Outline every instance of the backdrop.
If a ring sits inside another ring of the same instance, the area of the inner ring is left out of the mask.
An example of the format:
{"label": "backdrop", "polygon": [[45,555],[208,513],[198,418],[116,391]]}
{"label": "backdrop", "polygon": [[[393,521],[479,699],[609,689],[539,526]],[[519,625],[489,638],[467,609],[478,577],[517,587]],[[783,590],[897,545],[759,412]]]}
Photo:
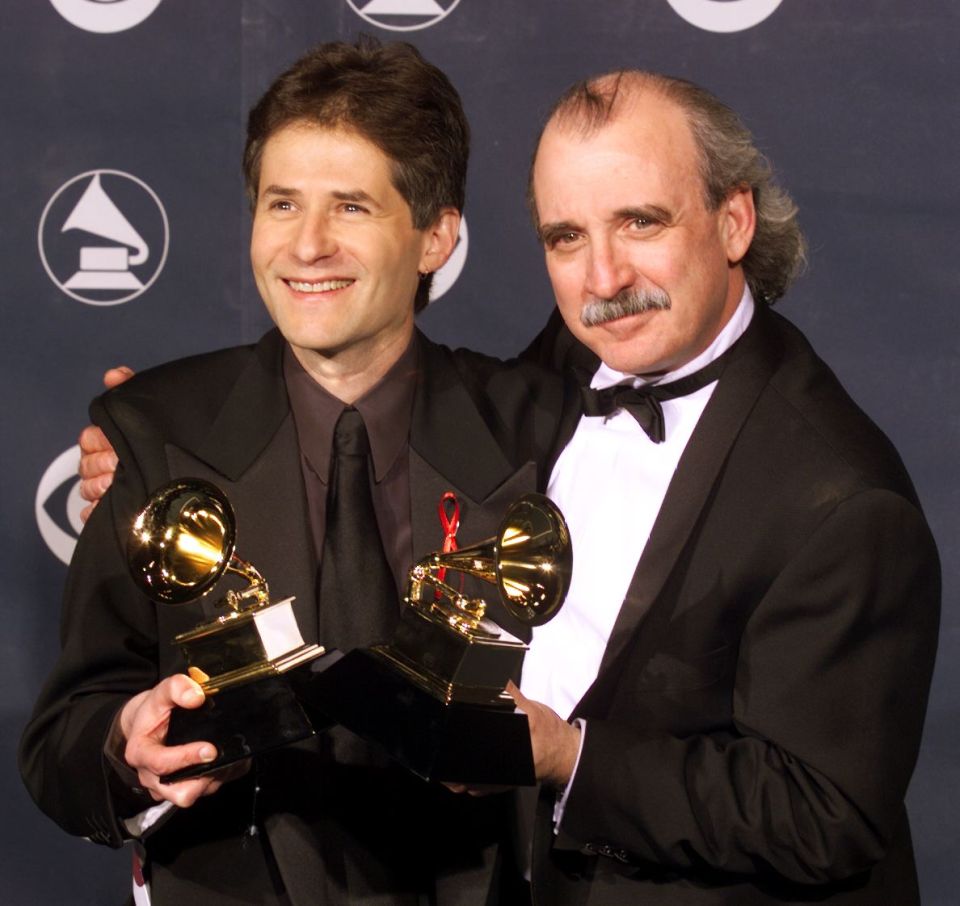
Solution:
{"label": "backdrop", "polygon": [[0,799],[7,804],[0,826],[0,899],[7,904],[103,904],[120,902],[128,890],[128,855],[66,837],[31,805],[15,770],[15,745],[39,687],[55,656],[60,591],[78,527],[74,442],[106,366],[124,362],[138,369],[185,354],[256,339],[267,324],[248,272],[246,214],[239,171],[245,113],[273,77],[313,42],[368,34],[411,41],[448,73],[462,94],[475,135],[466,216],[457,255],[437,283],[443,293],[420,320],[433,339],[506,355],[521,349],[551,310],[551,294],[522,200],[527,166],[537,123],[564,86],[587,74],[622,66],[645,66],[700,81],[740,111],[798,201],[812,250],[810,269],[780,308],[804,329],[856,398],[896,442],[917,484],[943,558],[945,590],[940,650],[921,759],[908,796],[925,904],[955,904],[960,881],[960,758],[960,627],[956,461],[960,410],[958,388],[958,123],[960,4],[938,0],[493,0],[4,0],[5,24],[0,31],[0,183],[4,329],[1,336],[5,424],[1,519],[5,626],[0,687]]}

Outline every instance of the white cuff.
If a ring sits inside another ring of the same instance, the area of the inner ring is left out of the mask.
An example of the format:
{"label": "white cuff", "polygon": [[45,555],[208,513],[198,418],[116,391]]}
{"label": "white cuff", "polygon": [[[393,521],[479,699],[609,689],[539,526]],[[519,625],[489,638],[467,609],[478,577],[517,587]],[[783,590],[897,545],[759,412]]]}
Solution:
{"label": "white cuff", "polygon": [[172,802],[163,801],[129,818],[122,819],[122,823],[128,834],[134,838],[142,838],[149,831],[157,829],[173,812],[176,807]]}
{"label": "white cuff", "polygon": [[573,726],[579,727],[580,733],[579,746],[576,761],[571,776],[562,792],[558,793],[557,800],[554,807],[553,816],[553,826],[554,834],[558,833],[569,793],[575,777],[582,753],[586,731],[586,722],[583,718],[578,718],[573,721]]}

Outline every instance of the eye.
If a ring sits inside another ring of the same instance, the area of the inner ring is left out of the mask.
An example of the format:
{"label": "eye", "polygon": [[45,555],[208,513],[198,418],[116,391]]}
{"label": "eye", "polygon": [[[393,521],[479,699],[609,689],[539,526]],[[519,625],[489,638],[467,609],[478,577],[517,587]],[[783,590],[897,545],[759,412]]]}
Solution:
{"label": "eye", "polygon": [[269,203],[268,210],[285,212],[294,210],[293,203],[287,199],[275,199]]}
{"label": "eye", "polygon": [[366,213],[367,209],[356,203],[350,202],[346,202],[342,205],[342,209],[345,213],[352,214]]}
{"label": "eye", "polygon": [[668,219],[655,211],[627,210],[623,212],[623,230],[632,235],[641,235],[645,237],[652,237],[659,234],[660,230],[668,224]]}
{"label": "eye", "polygon": [[549,249],[565,248],[573,245],[580,239],[580,234],[574,231],[562,231],[560,232],[547,234],[543,239],[545,246]]}

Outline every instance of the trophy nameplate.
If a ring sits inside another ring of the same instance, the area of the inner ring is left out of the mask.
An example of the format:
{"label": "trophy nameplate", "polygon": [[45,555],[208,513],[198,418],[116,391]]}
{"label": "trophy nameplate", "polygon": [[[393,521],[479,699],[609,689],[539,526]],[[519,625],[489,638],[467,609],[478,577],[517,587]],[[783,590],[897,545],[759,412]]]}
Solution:
{"label": "trophy nameplate", "polygon": [[188,662],[187,673],[201,686],[206,697],[199,709],[173,709],[166,736],[167,746],[205,740],[218,748],[215,761],[191,766],[161,778],[165,783],[198,776],[270,749],[309,737],[315,731],[289,683],[288,672],[324,654],[322,646],[304,643],[291,605],[293,598],[272,602],[265,579],[253,566],[236,556],[236,522],[230,502],[219,488],[201,479],[177,479],[154,493],[135,521],[128,545],[128,566],[136,584],[156,603],[175,605],[197,600],[208,593],[225,572],[241,576],[247,586],[240,591],[230,590],[216,606],[218,616],[173,638]]}
{"label": "trophy nameplate", "polygon": [[510,679],[518,680],[526,645],[486,617],[486,602],[466,596],[442,578],[447,569],[475,576],[496,585],[507,612],[530,627],[544,624],[559,610],[568,589],[573,559],[569,531],[557,507],[543,495],[527,494],[510,507],[495,537],[463,550],[432,554],[413,567],[398,629],[389,643],[326,656],[301,673],[301,700],[327,717],[378,745],[423,779],[475,784],[533,785],[535,779],[527,719],[504,689]]}

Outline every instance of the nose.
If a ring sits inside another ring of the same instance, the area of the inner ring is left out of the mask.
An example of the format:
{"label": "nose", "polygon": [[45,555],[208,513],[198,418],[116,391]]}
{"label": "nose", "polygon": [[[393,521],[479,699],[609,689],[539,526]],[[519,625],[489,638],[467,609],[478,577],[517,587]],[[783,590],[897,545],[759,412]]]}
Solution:
{"label": "nose", "polygon": [[593,241],[590,246],[584,288],[589,295],[602,299],[611,299],[620,291],[632,285],[635,281],[635,272],[626,253],[617,247],[616,243],[605,239]]}
{"label": "nose", "polygon": [[317,213],[300,218],[295,232],[292,237],[291,254],[302,263],[309,264],[323,258],[329,257],[336,253],[338,246],[335,235],[327,219],[323,214]]}

